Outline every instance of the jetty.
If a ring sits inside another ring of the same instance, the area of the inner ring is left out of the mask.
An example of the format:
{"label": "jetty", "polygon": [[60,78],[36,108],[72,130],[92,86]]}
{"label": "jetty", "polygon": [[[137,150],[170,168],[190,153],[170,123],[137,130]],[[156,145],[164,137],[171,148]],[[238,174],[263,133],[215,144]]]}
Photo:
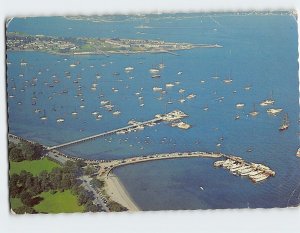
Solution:
{"label": "jetty", "polygon": [[206,152],[196,151],[194,152],[183,152],[165,153],[131,157],[122,159],[94,161],[90,160],[86,162],[92,165],[99,167],[98,174],[101,177],[107,177],[112,171],[114,169],[118,167],[140,163],[152,161],[171,159],[196,158],[210,158],[214,159],[218,158],[222,158],[222,160],[215,161],[213,165],[216,167],[222,167],[230,170],[231,174],[238,176],[246,176],[255,183],[261,182],[272,176],[275,176],[275,171],[265,165],[251,162],[247,162],[240,157],[232,155],[226,155],[222,153],[214,152]]}
{"label": "jetty", "polygon": [[202,152],[196,151],[198,152],[185,152],[179,153],[181,152],[169,153],[156,154],[145,156],[137,156],[123,159],[111,160],[106,161],[104,160],[99,162],[99,166],[100,166],[99,172],[100,176],[108,176],[111,171],[116,168],[122,166],[128,165],[145,162],[153,161],[170,159],[191,158],[219,158],[225,155],[224,154],[218,153],[216,153]]}
{"label": "jetty", "polygon": [[48,150],[56,150],[64,147],[71,146],[76,144],[83,143],[87,141],[96,139],[102,137],[114,134],[127,133],[135,131],[142,129],[146,126],[152,126],[162,121],[169,122],[171,122],[179,120],[188,116],[188,115],[183,112],[179,110],[174,110],[174,111],[164,114],[156,114],[154,118],[150,120],[142,122],[137,122],[135,121],[134,123],[127,126],[108,131],[97,134],[72,141],[53,146],[47,147]]}

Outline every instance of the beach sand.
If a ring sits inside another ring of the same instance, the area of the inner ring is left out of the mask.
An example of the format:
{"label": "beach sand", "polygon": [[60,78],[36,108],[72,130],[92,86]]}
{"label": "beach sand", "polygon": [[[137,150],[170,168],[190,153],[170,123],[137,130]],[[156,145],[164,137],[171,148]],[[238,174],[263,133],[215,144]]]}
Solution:
{"label": "beach sand", "polygon": [[128,193],[124,186],[118,178],[117,176],[116,176],[112,173],[110,173],[105,179],[105,189],[107,193],[113,201],[117,202],[125,207],[131,212],[139,211],[141,210],[137,205],[132,199]]}

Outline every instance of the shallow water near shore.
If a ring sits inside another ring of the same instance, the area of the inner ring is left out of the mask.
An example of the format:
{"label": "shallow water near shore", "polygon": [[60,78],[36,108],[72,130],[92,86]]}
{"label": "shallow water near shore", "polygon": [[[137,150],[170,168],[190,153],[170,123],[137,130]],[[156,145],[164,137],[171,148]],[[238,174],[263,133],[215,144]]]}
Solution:
{"label": "shallow water near shore", "polygon": [[[8,30],[32,34],[72,37],[141,38],[200,44],[221,44],[223,48],[203,48],[176,52],[179,56],[168,54],[132,54],[128,56],[117,54],[107,57],[98,55],[90,56],[62,56],[37,52],[8,52],[7,59],[12,64],[7,66],[8,95],[13,94],[15,98],[8,98],[9,116],[9,132],[48,145],[55,145],[124,126],[133,118],[140,121],[151,119],[157,114],[179,109],[190,115],[183,120],[193,126],[188,130],[175,129],[164,123],[146,128],[142,131],[123,135],[114,135],[62,149],[65,153],[89,159],[113,159],[167,152],[208,151],[220,151],[225,154],[237,155],[251,162],[263,163],[276,171],[276,176],[258,184],[253,184],[247,179],[235,176],[222,169],[215,169],[213,165],[214,159],[182,159],[150,162],[120,167],[114,171],[135,201],[144,210],[176,209],[243,208],[261,208],[282,207],[298,205],[300,201],[300,159],[295,156],[299,143],[298,133],[299,129],[297,41],[297,25],[293,15],[280,15],[188,14],[171,15],[162,14],[118,22],[94,22],[86,20],[76,21],[60,17],[38,18],[17,18],[11,21]],[[290,122],[289,130],[278,132],[284,114],[272,117],[265,112],[268,107],[261,107],[258,103],[270,97],[272,92],[275,100],[274,108],[283,108],[283,112],[288,114]],[[122,114],[115,116],[101,108],[100,100],[110,100]],[[166,67],[161,71],[161,79],[152,79],[148,70],[163,61]],[[163,87],[176,81],[181,82],[171,88],[166,88],[167,93],[159,100],[160,95],[152,91],[153,87]],[[80,75],[84,102],[75,96],[77,92],[73,81]],[[101,73],[96,92],[90,89],[97,73]],[[197,94],[194,98],[179,104],[178,100],[192,93]],[[97,110],[104,116],[98,122],[92,114]],[[253,103],[259,113],[256,118],[248,115],[253,109]],[[58,79],[59,83],[50,88],[43,83],[52,83],[53,79]],[[130,73],[123,72],[126,66],[134,66],[134,71]],[[39,120],[44,110],[48,118],[46,122]],[[245,109],[238,109],[234,106],[238,103],[245,103]],[[37,105],[32,105],[31,99],[34,94],[37,98]],[[57,124],[56,119],[60,117],[65,119],[64,124]],[[228,85],[222,81],[230,77],[233,81]],[[28,62],[28,66],[19,66],[22,59]],[[31,79],[37,78],[36,86],[31,86]],[[69,65],[79,60],[79,65],[73,68]],[[140,106],[139,96],[143,97],[144,107]],[[186,89],[184,96],[178,93],[179,89]],[[66,70],[72,74],[70,79],[65,77]],[[72,116],[71,112],[77,110],[78,117]],[[235,120],[236,114],[240,114],[240,120]],[[41,113],[34,113],[37,108],[41,109]],[[149,28],[138,28],[146,24]],[[117,76],[111,75],[115,72],[121,73]],[[246,152],[250,147],[253,152]],[[111,88],[119,90],[114,93]],[[220,79],[212,79],[217,75]],[[12,89],[15,84],[16,90]]]}

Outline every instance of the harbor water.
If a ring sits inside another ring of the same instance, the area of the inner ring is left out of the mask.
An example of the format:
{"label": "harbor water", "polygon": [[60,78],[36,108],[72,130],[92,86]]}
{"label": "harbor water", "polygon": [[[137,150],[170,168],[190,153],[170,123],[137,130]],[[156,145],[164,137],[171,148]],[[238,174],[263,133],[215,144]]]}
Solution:
{"label": "harbor water", "polygon": [[[9,24],[7,31],[36,35],[44,35],[62,37],[76,37],[150,39],[197,44],[220,44],[222,48],[196,48],[189,50],[175,51],[176,55],[165,53],[148,53],[78,56],[58,55],[34,51],[20,52],[8,51],[7,79],[9,132],[28,139],[52,146],[126,126],[129,120],[146,121],[154,118],[154,114],[165,113],[179,108],[189,116],[182,120],[191,125],[191,129],[185,130],[161,123],[143,130],[122,135],[112,135],[61,149],[66,154],[91,159],[114,159],[140,155],[170,152],[204,151],[211,152],[219,151],[225,154],[239,156],[248,161],[265,164],[276,172],[276,176],[255,185],[248,180],[231,174],[227,170],[213,167],[214,159],[178,159],[143,163],[121,167],[114,170],[136,203],[144,210],[176,209],[243,208],[285,207],[298,205],[300,201],[300,159],[295,156],[299,145],[299,130],[297,24],[294,16],[288,13],[270,15],[218,13],[195,13],[191,14],[167,14],[136,16],[110,16],[109,20],[95,21],[88,19],[77,20],[61,17],[15,18]],[[149,69],[156,67],[161,62],[165,66],[160,72],[160,78],[152,78]],[[285,114],[288,114],[290,124],[288,129],[282,132],[278,130]],[[270,108],[283,108],[282,112],[274,117],[265,111]],[[272,105],[263,107],[259,103],[272,97],[276,102]],[[107,111],[100,101],[110,101],[114,111]],[[153,86],[165,89],[165,94],[153,91]],[[254,109],[260,113],[254,117],[249,114]],[[246,104],[243,109],[235,108],[238,103]],[[125,67],[133,67],[133,71],[125,72]],[[193,93],[195,98],[185,98]],[[40,120],[44,115],[48,120]],[[60,124],[57,119],[65,119]],[[118,110],[121,114],[112,114]],[[171,82],[174,86],[166,87]],[[20,64],[26,60],[26,65]],[[227,83],[223,80],[233,80]],[[186,99],[181,104],[180,99]]]}

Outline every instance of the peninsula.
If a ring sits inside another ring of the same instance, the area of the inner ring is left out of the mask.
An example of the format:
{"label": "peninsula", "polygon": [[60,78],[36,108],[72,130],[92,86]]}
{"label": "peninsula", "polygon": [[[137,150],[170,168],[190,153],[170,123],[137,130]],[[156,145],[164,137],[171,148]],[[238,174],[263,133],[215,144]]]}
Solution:
{"label": "peninsula", "polygon": [[57,37],[41,35],[29,35],[13,32],[9,32],[6,36],[7,40],[6,43],[7,51],[39,51],[62,55],[103,55],[108,56],[111,54],[124,54],[126,55],[136,53],[169,53],[177,55],[171,51],[186,50],[197,48],[219,48],[223,46],[216,44],[197,44],[183,43],[167,42],[158,40],[136,39],[105,38],[83,38]]}

